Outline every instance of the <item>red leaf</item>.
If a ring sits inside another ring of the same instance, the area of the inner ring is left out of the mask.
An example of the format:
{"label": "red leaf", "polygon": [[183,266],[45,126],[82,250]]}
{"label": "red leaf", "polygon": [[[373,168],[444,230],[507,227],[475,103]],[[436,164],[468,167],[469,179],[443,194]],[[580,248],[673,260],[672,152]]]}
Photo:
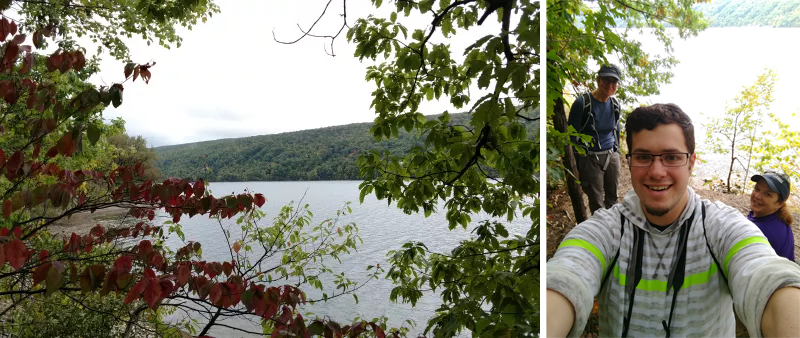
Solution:
{"label": "red leaf", "polygon": [[56,146],[54,146],[50,148],[46,154],[47,157],[52,158],[58,155],[58,150]]}
{"label": "red leaf", "polygon": [[2,61],[3,63],[2,68],[5,69],[13,67],[14,62],[18,56],[20,51],[19,45],[12,41],[7,44],[5,52]]}
{"label": "red leaf", "polygon": [[194,195],[199,198],[202,197],[205,191],[205,188],[204,181],[201,179],[196,180],[193,185]]}
{"label": "red leaf", "polygon": [[145,279],[142,279],[134,285],[129,291],[124,300],[124,303],[127,304],[131,303],[134,300],[138,299],[141,294],[144,290],[147,283]]}
{"label": "red leaf", "polygon": [[2,209],[3,215],[7,220],[13,211],[12,204],[11,200],[7,200],[3,202]]}
{"label": "red leaf", "polygon": [[72,135],[72,132],[66,132],[61,138],[58,142],[56,146],[59,154],[67,156],[71,155],[74,148],[72,145],[74,142]]}
{"label": "red leaf", "polygon": [[142,78],[146,83],[147,84],[149,84],[149,81],[151,77],[151,74],[149,70],[143,67],[142,68],[140,71],[140,74]]}
{"label": "red leaf", "polygon": [[158,283],[148,282],[148,283],[145,289],[144,294],[145,301],[150,309],[156,309],[161,297],[161,289]]}
{"label": "red leaf", "polygon": [[5,250],[4,249],[2,244],[0,244],[0,267],[1,267],[5,264],[6,260]]}
{"label": "red leaf", "polygon": [[24,264],[27,260],[28,256],[28,250],[24,243],[18,239],[14,239],[4,245],[5,252],[6,258],[11,266],[16,271],[20,269]]}
{"label": "red leaf", "polygon": [[149,254],[152,249],[152,243],[148,240],[142,240],[139,244],[139,254],[140,256]]}
{"label": "red leaf", "polygon": [[155,272],[151,269],[149,268],[144,270],[144,277],[150,279],[156,279],[156,277]]}
{"label": "red leaf", "polygon": [[182,285],[186,284],[190,276],[190,270],[188,266],[184,264],[178,267],[177,271],[178,285]]}
{"label": "red leaf", "polygon": [[258,193],[254,195],[254,202],[259,208],[264,205],[264,204],[266,201],[265,197],[262,194]]}
{"label": "red leaf", "polygon": [[[26,37],[26,35],[24,34],[18,34],[20,35],[15,35],[11,41],[11,43],[19,44],[18,45],[23,43],[25,41]],[[13,32],[12,35],[14,34]]]}
{"label": "red leaf", "polygon": [[151,265],[157,268],[158,268],[164,263],[164,259],[162,255],[158,254],[155,254],[151,259],[150,264],[151,262]]}
{"label": "red leaf", "polygon": [[132,268],[132,258],[133,257],[125,255],[127,256],[122,256],[118,258],[115,262],[114,266],[118,271],[126,273],[130,272]]}
{"label": "red leaf", "polygon": [[7,32],[11,35],[13,36],[14,35],[17,33],[17,25],[14,21],[10,21],[8,24]]}
{"label": "red leaf", "polygon": [[149,210],[147,215],[148,219],[148,220],[153,221],[155,215],[154,210]]}
{"label": "red leaf", "polygon": [[85,57],[82,52],[78,51],[74,51],[73,54],[75,56],[76,60],[74,64],[74,67],[75,71],[79,71],[83,69],[85,67],[86,61]]}
{"label": "red leaf", "polygon": [[223,272],[224,272],[226,276],[230,276],[232,272],[233,268],[233,266],[228,262],[224,262],[222,266],[223,268]]}
{"label": "red leaf", "polygon": [[52,264],[48,262],[41,265],[35,268],[33,274],[33,284],[34,286],[45,280],[47,277],[48,272]]}
{"label": "red leaf", "polygon": [[46,62],[47,70],[50,72],[57,70],[61,67],[62,63],[62,56],[60,53],[60,51],[56,51],[55,53],[49,56]]}
{"label": "red leaf", "polygon": [[21,68],[20,69],[19,73],[22,75],[26,74],[32,67],[33,65],[33,53],[26,53],[23,59],[23,63]]}
{"label": "red leaf", "polygon": [[43,37],[43,33],[39,30],[38,30],[34,32],[33,39],[34,46],[37,48],[41,48],[43,44],[44,40]]}
{"label": "red leaf", "polygon": [[210,299],[212,303],[219,306],[219,302],[220,302],[222,296],[222,292],[221,285],[219,284],[214,284],[211,288],[209,295],[210,295]]}
{"label": "red leaf", "polygon": [[96,225],[96,226],[92,228],[90,232],[93,236],[98,237],[102,237],[105,232],[105,230],[103,226],[99,224]]}

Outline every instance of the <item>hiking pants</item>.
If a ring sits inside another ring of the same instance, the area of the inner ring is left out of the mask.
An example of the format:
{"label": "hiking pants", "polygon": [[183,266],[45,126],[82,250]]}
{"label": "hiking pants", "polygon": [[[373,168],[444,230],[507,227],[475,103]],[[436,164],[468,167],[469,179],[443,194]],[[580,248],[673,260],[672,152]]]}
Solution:
{"label": "hiking pants", "polygon": [[[600,208],[609,208],[618,202],[618,192],[620,168],[620,155],[617,151],[610,154],[588,155],[585,156],[576,154],[576,160],[580,177],[580,184],[589,201],[589,206],[591,213]],[[606,166],[607,158],[609,164]]]}

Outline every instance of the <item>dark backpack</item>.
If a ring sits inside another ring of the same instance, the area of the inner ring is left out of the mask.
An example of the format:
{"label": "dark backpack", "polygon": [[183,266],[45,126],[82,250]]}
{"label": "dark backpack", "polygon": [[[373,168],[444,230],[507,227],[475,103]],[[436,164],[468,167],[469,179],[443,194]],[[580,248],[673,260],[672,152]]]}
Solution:
{"label": "dark backpack", "polygon": [[[689,231],[695,215],[693,213],[682,226],[678,244],[682,246],[677,262],[676,267],[670,277],[671,281],[668,282],[667,290],[673,288],[673,295],[669,318],[669,322],[662,320],[662,324],[667,334],[666,338],[670,337],[670,326],[678,290],[682,287],[685,275],[686,251]],[[635,290],[641,280],[642,272],[642,263],[644,230],[638,227],[634,227],[636,231],[634,235],[634,248],[637,248],[636,252],[632,252],[632,256],[634,268],[633,278],[626,285],[626,293],[630,294],[630,299],[627,314],[623,319],[623,328],[622,337],[626,337],[630,322],[633,302],[635,297]],[[621,240],[624,234],[625,216],[620,212],[621,220],[621,227],[620,244],[616,253],[601,282],[600,292],[604,287],[606,282],[610,276],[619,256],[621,244]],[[726,285],[728,284],[727,278],[708,242],[705,225],[705,206],[701,201],[703,231],[707,247]]]}
{"label": "dark backpack", "polygon": [[[590,120],[594,120],[594,114],[591,108],[592,100],[591,93],[587,91],[581,95],[583,102],[583,110],[582,119],[580,123],[580,128],[577,132],[582,133],[588,125]],[[612,110],[614,114],[616,123],[614,129],[615,141],[615,145],[616,149],[620,149],[620,140],[616,136],[618,135],[616,129],[621,116],[620,111],[620,105],[618,100],[614,97],[609,97],[612,103]],[[596,130],[594,126],[592,126],[592,130],[597,134]]]}

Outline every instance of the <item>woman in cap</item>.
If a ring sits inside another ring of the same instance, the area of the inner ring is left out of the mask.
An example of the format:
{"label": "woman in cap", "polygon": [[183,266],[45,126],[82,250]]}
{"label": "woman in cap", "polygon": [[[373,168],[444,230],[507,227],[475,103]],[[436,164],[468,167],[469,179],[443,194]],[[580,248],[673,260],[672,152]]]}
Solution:
{"label": "woman in cap", "polygon": [[751,221],[757,225],[766,237],[777,254],[795,262],[794,245],[794,238],[791,226],[794,219],[787,209],[786,204],[790,190],[790,182],[787,174],[769,170],[763,174],[750,177],[756,184],[751,194],[751,210],[747,217]]}

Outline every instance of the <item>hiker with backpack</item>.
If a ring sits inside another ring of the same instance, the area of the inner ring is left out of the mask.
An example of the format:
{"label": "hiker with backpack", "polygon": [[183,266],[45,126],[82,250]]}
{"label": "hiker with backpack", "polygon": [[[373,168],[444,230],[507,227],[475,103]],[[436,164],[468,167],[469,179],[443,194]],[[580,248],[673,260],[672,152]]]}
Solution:
{"label": "hiker with backpack", "polygon": [[[615,64],[601,66],[597,76],[597,88],[593,91],[584,93],[577,97],[571,107],[567,123],[578,132],[592,137],[592,142],[583,148],[583,155],[576,149],[575,153],[577,168],[576,176],[579,180],[581,186],[589,201],[589,208],[592,213],[601,208],[609,208],[617,203],[620,165],[619,129],[620,113],[619,101],[613,96],[617,91],[621,75],[620,69]],[[573,142],[580,144],[577,138],[573,138]]]}
{"label": "hiker with backpack", "polygon": [[779,256],[795,261],[795,244],[792,229],[793,218],[787,209],[786,202],[790,193],[790,177],[784,173],[769,170],[762,174],[752,176],[751,180],[756,183],[751,194],[751,210],[747,216],[748,220],[752,221],[763,233]]}
{"label": "hiker with backpack", "polygon": [[547,264],[547,336],[552,337],[578,337],[582,334],[596,297],[599,305],[599,336],[606,337],[735,337],[735,312],[753,336],[796,337],[800,329],[800,266],[777,256],[760,230],[736,209],[719,202],[703,201],[688,185],[696,157],[693,125],[690,118],[675,104],[656,104],[651,106],[635,108],[626,121],[626,140],[633,190],[626,194],[623,201],[608,209],[600,209],[592,216],[572,229]]}

